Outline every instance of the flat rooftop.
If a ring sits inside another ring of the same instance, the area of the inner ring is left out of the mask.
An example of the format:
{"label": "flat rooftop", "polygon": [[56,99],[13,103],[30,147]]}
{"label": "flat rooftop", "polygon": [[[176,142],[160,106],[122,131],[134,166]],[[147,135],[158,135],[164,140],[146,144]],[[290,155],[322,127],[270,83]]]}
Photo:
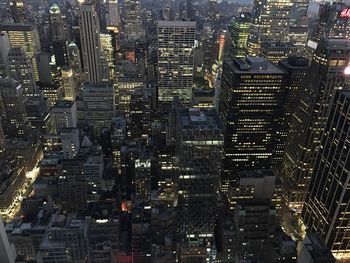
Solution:
{"label": "flat rooftop", "polygon": [[180,124],[182,129],[200,129],[221,130],[222,126],[218,116],[215,110],[213,109],[207,109],[191,108],[187,108],[185,109],[179,110],[178,115],[179,113],[179,118]]}
{"label": "flat rooftop", "polygon": [[244,59],[241,58],[227,59],[226,58],[225,62],[231,69],[231,70],[237,74],[283,74],[286,72],[281,69],[265,59],[266,58],[258,57],[248,57]]}
{"label": "flat rooftop", "polygon": [[60,100],[58,101],[57,101],[54,107],[55,108],[71,108],[72,106],[75,102],[75,101],[64,100]]}
{"label": "flat rooftop", "polygon": [[158,23],[158,27],[196,27],[196,22],[194,21],[167,21],[159,20]]}
{"label": "flat rooftop", "polygon": [[270,169],[260,169],[256,170],[249,170],[237,172],[238,177],[243,178],[264,178],[266,176],[275,176],[274,172]]}

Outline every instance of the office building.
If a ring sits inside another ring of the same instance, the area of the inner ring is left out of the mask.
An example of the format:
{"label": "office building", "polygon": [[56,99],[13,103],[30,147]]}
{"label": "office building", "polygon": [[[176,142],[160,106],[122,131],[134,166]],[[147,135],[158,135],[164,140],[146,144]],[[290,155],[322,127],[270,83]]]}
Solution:
{"label": "office building", "polygon": [[4,78],[4,77],[8,76],[8,53],[11,47],[8,35],[6,32],[1,32],[0,35],[0,76]]}
{"label": "office building", "polygon": [[319,17],[317,27],[314,34],[310,36],[310,39],[319,42],[323,38],[340,38],[344,39],[350,37],[350,29],[349,18],[347,15],[346,11],[349,7],[345,3],[339,2],[328,2],[320,4]]}
{"label": "office building", "polygon": [[230,187],[229,191],[228,198],[230,209],[235,209],[237,202],[249,200],[266,200],[270,201],[273,199],[275,191],[276,176],[274,172],[270,169],[264,169],[260,170],[242,171],[237,172],[238,185]]}
{"label": "office building", "polygon": [[348,218],[349,210],[348,206],[349,202],[350,192],[347,188],[347,183],[350,178],[348,171],[349,155],[347,150],[350,145],[347,137],[350,131],[350,120],[348,119],[350,108],[350,91],[337,91],[333,97],[333,101],[330,105],[329,113],[322,137],[318,152],[315,160],[308,191],[306,195],[305,204],[302,213],[303,222],[310,233],[317,233],[331,251],[336,258],[348,257],[350,243],[348,238],[346,238],[350,231],[348,224],[350,219]]}
{"label": "office building", "polygon": [[276,66],[260,57],[249,57],[245,60],[239,58],[224,60],[223,73],[220,98],[219,113],[225,129],[225,144],[224,146],[225,154],[223,166],[223,190],[227,191],[227,185],[229,181],[235,182],[235,172],[243,170],[269,168],[278,163],[282,157],[284,143],[281,134],[283,130],[283,113],[282,111],[286,96],[286,73]]}
{"label": "office building", "polygon": [[72,68],[71,68],[66,67],[62,68],[62,81],[64,93],[64,99],[67,100],[73,101],[75,100],[77,96],[78,86],[78,82],[76,78],[75,77],[74,72],[72,69]]}
{"label": "office building", "polygon": [[175,96],[179,97],[180,102],[188,104],[191,102],[192,96],[193,79],[194,59],[194,44],[196,23],[189,21],[158,21],[158,100],[162,103],[171,103]]}
{"label": "office building", "polygon": [[261,1],[256,0],[254,3],[252,19],[251,28],[248,41],[248,55],[253,56],[257,56],[260,54],[261,44],[262,42],[273,41],[277,42],[279,41],[284,42],[288,42],[289,26],[289,18],[290,10],[292,5],[291,0],[280,1],[278,0],[269,1],[265,0]]}
{"label": "office building", "polygon": [[100,34],[101,52],[102,55],[106,62],[106,65],[104,65],[107,71],[106,73],[103,73],[103,77],[110,81],[114,81],[115,79],[115,53],[113,43],[113,38],[111,34]]}
{"label": "office building", "polygon": [[318,45],[309,69],[303,91],[300,95],[300,100],[295,111],[291,116],[289,132],[287,139],[287,143],[284,154],[280,174],[285,190],[286,204],[300,213],[304,203],[314,163],[315,156],[320,148],[320,138],[326,126],[327,114],[335,90],[345,89],[347,75],[343,73],[346,70],[349,60],[350,45],[348,40],[342,39],[324,39]]}
{"label": "office building", "polygon": [[50,25],[52,41],[54,42],[66,40],[66,36],[64,23],[63,19],[62,14],[58,5],[57,4],[53,4],[50,8],[49,12],[50,18]]}
{"label": "office building", "polygon": [[235,245],[235,261],[238,262],[245,260],[260,260],[263,254],[268,245],[271,244],[276,230],[277,222],[276,209],[267,201],[241,201],[237,205],[234,216],[234,222],[236,234]]}
{"label": "office building", "polygon": [[13,211],[13,206],[17,199],[20,193],[20,189],[23,187],[25,180],[25,168],[23,162],[18,158],[14,154],[7,151],[3,158],[0,159],[0,176],[2,183],[0,189],[0,210],[1,216],[5,217],[10,215]]}
{"label": "office building", "polygon": [[116,259],[118,254],[120,253],[119,248],[123,240],[120,240],[121,230],[121,221],[118,210],[116,209],[117,205],[114,200],[108,200],[104,201],[99,201],[91,205],[91,209],[88,211],[91,212],[91,218],[89,222],[88,230],[90,247],[90,253],[92,261],[101,262],[110,262],[111,257],[112,258]]}
{"label": "office building", "polygon": [[7,32],[10,42],[12,48],[23,48],[24,52],[28,59],[30,59],[33,67],[34,75],[35,80],[38,81],[39,79],[38,66],[37,68],[36,56],[40,51],[41,48],[40,43],[39,36],[37,28],[33,25],[29,24],[2,24],[0,27],[1,31]]}
{"label": "office building", "polygon": [[0,157],[3,157],[1,156],[5,153],[6,147],[6,140],[4,132],[2,125],[2,118],[4,117],[0,118]]}
{"label": "office building", "polygon": [[37,96],[38,92],[35,81],[34,72],[32,62],[26,55],[22,48],[11,48],[8,53],[8,57],[9,73],[10,77],[15,79],[21,84],[24,96],[29,97]]}
{"label": "office building", "polygon": [[30,124],[28,121],[27,113],[25,107],[25,96],[24,98],[21,85],[12,78],[7,78],[3,79],[0,79],[0,111],[2,118],[2,124],[6,134],[11,137],[23,137],[27,136],[30,129]]}
{"label": "office building", "polygon": [[1,259],[3,263],[14,263],[16,258],[16,254],[15,249],[9,242],[5,229],[2,219],[1,217],[0,219],[0,251]]}
{"label": "office building", "polygon": [[300,263],[315,263],[313,262],[322,263],[335,263],[336,261],[332,254],[328,248],[320,238],[317,234],[307,234],[302,243],[297,262]]}
{"label": "office building", "polygon": [[142,72],[139,66],[128,60],[118,60],[116,66],[117,86],[117,90],[115,90],[116,102],[116,108],[118,112],[124,116],[128,117],[130,114],[130,109],[131,97],[134,92],[138,89],[143,88],[143,77]]}
{"label": "office building", "polygon": [[62,262],[84,262],[89,257],[88,240],[88,235],[87,231],[88,227],[88,220],[80,219],[76,219],[72,216],[66,216],[62,214],[54,214],[52,221],[43,238],[40,244],[38,255],[38,259],[43,263]]}
{"label": "office building", "polygon": [[86,159],[83,165],[83,171],[85,179],[87,182],[87,201],[89,202],[93,202],[98,200],[100,196],[101,192],[101,187],[102,177],[104,169],[104,162],[101,149],[93,149],[85,159]]}
{"label": "office building", "polygon": [[124,32],[127,39],[132,40],[136,40],[141,39],[145,37],[145,33],[142,22],[141,15],[141,7],[140,0],[126,0],[125,3],[125,13],[127,14],[125,18],[124,25]]}
{"label": "office building", "polygon": [[87,81],[91,83],[100,83],[102,80],[101,55],[100,32],[99,22],[97,14],[95,8],[95,4],[86,2],[80,5],[80,16],[79,21],[81,46],[83,62],[85,76]]}
{"label": "office building", "polygon": [[261,48],[260,55],[272,63],[277,65],[280,61],[287,59],[290,56],[296,56],[298,52],[298,47],[288,42],[262,42],[261,44]]}
{"label": "office building", "polygon": [[60,100],[56,102],[56,104],[52,107],[51,111],[52,111],[51,115],[54,121],[55,126],[56,130],[56,133],[59,134],[67,128],[76,128],[77,126],[77,109],[76,102],[74,101]]}
{"label": "office building", "polygon": [[185,108],[178,111],[177,116],[177,140],[176,155],[178,159],[179,173],[179,216],[180,220],[179,225],[179,233],[184,234],[187,239],[193,238],[197,239],[213,237],[216,210],[217,208],[217,194],[219,187],[219,179],[221,164],[223,145],[222,125],[216,112],[214,109]]}
{"label": "office building", "polygon": [[52,44],[53,51],[55,58],[56,63],[59,67],[60,66],[68,65],[67,48],[67,38],[62,14],[58,5],[57,4],[53,4],[50,8],[49,12],[50,16],[49,18],[50,24]]}
{"label": "office building", "polygon": [[71,212],[83,211],[86,207],[87,203],[87,182],[84,176],[83,160],[77,159],[65,159],[60,161],[61,163],[58,169],[58,191],[61,205],[63,210]]}
{"label": "office building", "polygon": [[82,93],[81,100],[77,101],[78,113],[78,122],[81,124],[86,124],[93,125],[96,135],[105,127],[110,127],[112,120],[115,115],[115,110],[114,93],[113,87],[108,83],[106,84],[101,84],[97,85],[85,84],[82,88]]}
{"label": "office building", "polygon": [[80,149],[80,145],[79,130],[76,128],[67,128],[67,129],[63,131],[60,133],[60,137],[62,149],[63,159],[73,159],[77,158]]}
{"label": "office building", "polygon": [[11,0],[10,3],[10,10],[11,16],[15,24],[16,23],[21,24],[25,22],[26,22],[26,18],[25,1],[23,0]]}
{"label": "office building", "polygon": [[306,58],[302,57],[291,56],[284,60],[280,61],[278,64],[281,69],[287,72],[288,75],[286,84],[287,88],[287,98],[286,102],[284,106],[285,110],[284,111],[284,124],[287,126],[285,130],[288,132],[289,130],[292,116],[296,110],[301,97],[303,93],[303,89],[309,68],[308,66],[309,62]]}
{"label": "office building", "polygon": [[75,42],[74,43],[73,41],[69,43],[68,48],[68,61],[69,67],[71,67],[74,72],[75,76],[79,78],[82,72],[82,66],[80,56],[80,51],[78,47]]}
{"label": "office building", "polygon": [[108,14],[107,25],[107,29],[111,30],[115,32],[119,32],[120,28],[120,10],[118,0],[108,0]]}
{"label": "office building", "polygon": [[250,30],[251,20],[251,15],[242,13],[239,17],[234,17],[231,22],[229,27],[229,31],[231,35],[232,45],[232,56],[237,57],[242,57],[242,58],[246,57],[247,53],[247,43]]}

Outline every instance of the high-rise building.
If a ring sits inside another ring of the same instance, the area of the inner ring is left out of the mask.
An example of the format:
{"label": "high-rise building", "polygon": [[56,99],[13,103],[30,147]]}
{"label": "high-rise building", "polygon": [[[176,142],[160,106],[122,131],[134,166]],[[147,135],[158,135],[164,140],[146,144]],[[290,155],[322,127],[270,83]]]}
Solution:
{"label": "high-rise building", "polygon": [[25,107],[25,96],[24,98],[21,85],[15,80],[11,78],[7,78],[3,79],[0,79],[0,114],[3,118],[2,123],[6,134],[11,137],[25,137],[29,131],[30,125],[28,121],[27,115]]}
{"label": "high-rise building", "polygon": [[306,80],[303,91],[300,95],[300,100],[294,112],[291,116],[289,132],[287,139],[287,143],[281,165],[280,176],[286,192],[284,195],[286,199],[285,201],[288,206],[300,213],[303,206],[313,168],[315,155],[320,150],[320,138],[326,126],[327,115],[334,91],[345,88],[347,75],[343,74],[347,67],[349,61],[350,45],[349,41],[344,39],[324,39],[319,44],[314,55]]}
{"label": "high-rise building", "polygon": [[108,15],[107,24],[107,28],[114,31],[115,32],[119,32],[120,28],[120,12],[118,0],[108,0]]}
{"label": "high-rise building", "polygon": [[80,56],[80,51],[77,45],[73,42],[73,41],[69,43],[68,48],[68,63],[70,67],[74,70],[75,74],[79,74],[78,75],[82,72],[82,68]]}
{"label": "high-rise building", "polygon": [[72,101],[58,100],[52,109],[52,118],[53,118],[56,129],[57,134],[59,134],[67,128],[76,128],[77,126],[77,109],[76,102]]}
{"label": "high-rise building", "polygon": [[11,16],[14,22],[17,23],[24,23],[26,20],[26,15],[25,4],[24,6],[25,1],[23,0],[11,0],[10,3],[10,8]]}
{"label": "high-rise building", "polygon": [[85,179],[83,169],[83,160],[77,159],[65,159],[62,160],[58,170],[58,189],[60,201],[61,205],[64,210],[76,212],[77,211],[83,211],[87,204],[87,182]]}
{"label": "high-rise building", "polygon": [[298,47],[288,42],[262,42],[261,45],[260,55],[269,61],[276,65],[281,61],[286,59],[290,56],[296,56],[298,52]]}
{"label": "high-rise building", "polygon": [[300,251],[298,255],[298,258],[297,263],[312,263],[316,262],[321,263],[334,263],[337,261],[336,260],[326,245],[320,238],[317,234],[307,234],[304,239],[302,243]]}
{"label": "high-rise building", "polygon": [[2,120],[0,117],[0,158],[3,155],[6,149],[6,140],[2,125]]}
{"label": "high-rise building", "polygon": [[131,96],[135,91],[143,86],[143,79],[142,72],[139,67],[139,66],[130,61],[126,60],[118,60],[116,66],[117,86],[117,90],[115,91],[116,101],[115,101],[117,108],[118,112],[124,116],[128,117],[130,114],[130,108]]}
{"label": "high-rise building", "polygon": [[103,84],[95,85],[87,84],[83,86],[82,91],[81,100],[77,101],[78,113],[78,122],[82,124],[86,124],[93,125],[95,130],[96,134],[99,134],[103,127],[110,127],[113,117],[115,116],[114,91],[112,86],[108,84]]}
{"label": "high-rise building", "polygon": [[283,115],[282,111],[286,96],[286,73],[276,66],[260,57],[249,57],[245,60],[239,58],[224,60],[223,73],[220,100],[219,111],[221,119],[225,128],[225,144],[224,146],[225,154],[223,166],[223,190],[226,191],[228,181],[235,181],[234,174],[236,171],[253,169],[269,168],[278,163],[282,156],[284,143],[281,134],[283,130],[282,119]]}
{"label": "high-rise building", "polygon": [[80,17],[79,21],[80,31],[80,35],[82,54],[83,60],[84,72],[86,76],[86,80],[91,83],[100,83],[102,80],[101,55],[100,32],[99,22],[94,3],[82,3],[80,6]]}
{"label": "high-rise building", "polygon": [[348,169],[350,159],[348,150],[350,146],[348,138],[350,131],[350,121],[348,117],[350,113],[350,91],[336,91],[333,97],[333,101],[329,107],[329,112],[319,149],[315,160],[309,188],[308,192],[306,196],[304,208],[302,212],[302,217],[308,232],[312,233],[316,232],[332,252],[335,257],[340,258],[345,257],[349,258],[350,241],[347,237],[350,232],[349,224],[350,218],[347,216],[350,212],[349,206],[350,198],[350,190],[347,186],[350,176]]}
{"label": "high-rise building", "polygon": [[63,68],[62,69],[62,80],[64,92],[64,99],[67,100],[73,101],[75,100],[77,96],[77,92],[78,88],[77,89],[78,84],[76,78],[75,80],[74,72],[71,68],[65,67]]}
{"label": "high-rise building", "polygon": [[307,13],[308,9],[309,1],[303,0],[291,0],[292,4],[289,17],[290,17],[289,26],[289,42],[294,45],[298,47],[298,52],[302,52],[307,42],[308,34],[308,18]]}
{"label": "high-rise building", "polygon": [[0,251],[1,259],[3,263],[13,263],[15,262],[16,254],[15,249],[9,242],[5,229],[2,219],[1,217],[0,219]]}
{"label": "high-rise building", "polygon": [[222,126],[216,111],[211,109],[186,108],[178,110],[177,119],[177,148],[176,150],[179,163],[179,218],[181,218],[181,222],[179,222],[179,232],[185,235],[185,238],[197,238],[213,237],[217,204],[217,195],[219,187],[219,178],[220,174],[223,144]]}
{"label": "high-rise building", "polygon": [[191,21],[158,21],[158,98],[160,102],[170,103],[175,96],[179,97],[180,102],[189,104],[192,99],[193,73],[194,65],[194,47],[196,23]]}
{"label": "high-rise building", "polygon": [[88,240],[88,220],[79,220],[71,216],[67,216],[60,214],[54,214],[49,227],[45,233],[41,241],[38,254],[38,258],[42,263],[65,262],[84,262],[89,257]]}
{"label": "high-rise building", "polygon": [[57,65],[59,66],[68,65],[67,42],[65,27],[62,14],[58,5],[57,4],[53,4],[50,9],[49,11],[50,15],[50,24],[52,44],[53,52],[55,56],[55,60]]}
{"label": "high-rise building", "polygon": [[66,36],[65,27],[62,14],[58,5],[57,4],[53,4],[50,8],[49,12],[50,14],[50,21],[51,37],[53,42],[61,41],[65,41],[66,40]]}
{"label": "high-rise building", "polygon": [[101,52],[102,55],[105,60],[107,65],[105,65],[107,72],[103,74],[104,77],[108,76],[108,80],[112,81],[115,80],[115,53],[113,43],[113,38],[111,34],[100,34]]}
{"label": "high-rise building", "polygon": [[15,79],[21,84],[23,91],[23,95],[29,97],[33,96],[38,95],[38,91],[36,86],[33,69],[32,62],[26,55],[22,48],[11,48],[8,53],[9,73],[10,77]]}
{"label": "high-rise building", "polygon": [[231,35],[232,45],[232,55],[235,57],[246,57],[247,53],[247,43],[250,30],[251,20],[251,15],[242,13],[239,17],[234,17],[231,22],[229,29]]}
{"label": "high-rise building", "polygon": [[218,21],[219,17],[218,4],[218,0],[208,0],[208,20],[212,21],[214,23],[214,27],[215,27],[215,23]]}
{"label": "high-rise building", "polygon": [[345,3],[339,2],[325,2],[320,4],[318,17],[317,23],[314,27],[314,30],[310,32],[307,43],[305,51],[305,55],[311,60],[315,51],[320,40],[324,38],[334,38],[349,39],[350,35],[350,29],[349,16],[346,11],[349,10]]}
{"label": "high-rise building", "polygon": [[310,38],[313,40],[319,41],[323,38],[349,38],[350,34],[350,29],[349,16],[346,11],[350,9],[345,3],[339,2],[326,2],[320,5],[319,16],[318,24],[315,32]]}
{"label": "high-rise building", "polygon": [[37,29],[34,25],[28,24],[0,24],[0,30],[7,32],[10,42],[12,48],[23,48],[24,51],[28,59],[30,59],[33,67],[34,75],[35,80],[38,81],[39,79],[38,66],[37,68],[36,56],[40,51],[41,47],[40,46],[40,42],[38,33]]}
{"label": "high-rise building", "polygon": [[4,78],[4,77],[8,76],[8,53],[11,47],[8,35],[6,32],[1,32],[0,35],[0,76]]}
{"label": "high-rise building", "polygon": [[271,244],[276,230],[277,222],[277,216],[276,209],[267,201],[242,201],[237,204],[235,212],[234,219],[235,228],[236,232],[235,247],[236,258],[239,263],[241,260],[260,259],[268,245]]}
{"label": "high-rise building", "polygon": [[302,57],[291,56],[287,59],[279,62],[279,67],[288,73],[287,82],[286,87],[287,85],[287,97],[286,102],[284,106],[285,110],[284,111],[284,123],[286,127],[285,131],[288,132],[291,124],[291,119],[297,108],[297,106],[303,93],[303,89],[309,68],[308,66],[309,62],[306,58]]}
{"label": "high-rise building", "polygon": [[134,40],[140,39],[145,37],[145,32],[142,24],[141,15],[141,5],[139,0],[126,0],[125,3],[125,13],[124,32],[126,36],[127,39]]}
{"label": "high-rise building", "polygon": [[255,0],[254,3],[252,19],[251,29],[248,41],[248,54],[251,56],[258,56],[260,53],[261,43],[268,41],[279,41],[286,42],[288,41],[289,25],[289,17],[291,6],[292,5],[291,0],[286,0],[282,1],[278,0],[274,0],[270,1],[266,0],[261,1]]}

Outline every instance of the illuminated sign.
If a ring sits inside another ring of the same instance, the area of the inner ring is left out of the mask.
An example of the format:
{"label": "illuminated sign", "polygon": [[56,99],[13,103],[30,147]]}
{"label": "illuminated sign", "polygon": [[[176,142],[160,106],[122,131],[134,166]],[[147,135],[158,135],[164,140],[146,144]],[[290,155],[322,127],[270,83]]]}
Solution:
{"label": "illuminated sign", "polygon": [[350,8],[343,8],[345,9],[341,10],[339,14],[339,18],[346,18],[346,19],[350,18]]}

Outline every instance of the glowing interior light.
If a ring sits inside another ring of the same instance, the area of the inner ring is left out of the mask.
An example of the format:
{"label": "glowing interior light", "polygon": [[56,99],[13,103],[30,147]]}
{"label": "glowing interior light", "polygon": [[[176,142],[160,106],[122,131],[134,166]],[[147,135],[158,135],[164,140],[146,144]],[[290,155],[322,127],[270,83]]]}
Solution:
{"label": "glowing interior light", "polygon": [[350,75],[350,66],[347,66],[344,71],[345,76],[346,75]]}

